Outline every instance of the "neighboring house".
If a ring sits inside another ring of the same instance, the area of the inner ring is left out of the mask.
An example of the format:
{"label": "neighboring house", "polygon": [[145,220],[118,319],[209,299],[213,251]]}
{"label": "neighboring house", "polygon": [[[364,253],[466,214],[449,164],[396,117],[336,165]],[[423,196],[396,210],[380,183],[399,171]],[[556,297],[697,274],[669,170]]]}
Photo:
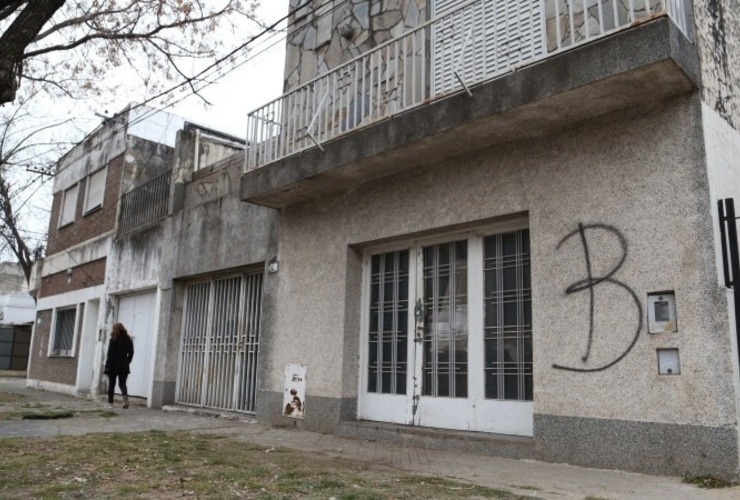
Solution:
{"label": "neighboring house", "polygon": [[[715,1],[407,0],[318,0],[294,11],[288,35],[284,96],[249,114],[246,154],[238,140],[185,123],[167,129],[178,141],[148,141],[133,128],[104,148],[93,135],[59,162],[47,259],[36,269],[41,284],[29,384],[79,393],[99,390],[106,331],[116,319],[130,327],[137,345],[130,385],[154,407],[172,403],[249,413],[270,424],[517,457],[662,474],[737,476],[739,463],[737,310],[731,284],[739,270],[721,242],[733,226],[718,211],[718,201],[740,196],[740,108],[733,89],[739,84],[740,64],[736,57],[738,13]],[[96,212],[80,219],[88,202],[66,203],[67,193],[86,193],[86,179],[108,164],[100,227],[86,229]],[[124,112],[113,120],[135,121]]]}
{"label": "neighboring house", "polygon": [[58,162],[53,190],[54,194],[46,258],[36,264],[34,286],[38,301],[28,381],[30,386],[76,394],[98,395],[105,382],[102,374],[108,333],[113,322],[124,322],[134,340],[135,352],[129,384],[130,394],[147,398],[161,386],[154,383],[157,346],[164,340],[157,335],[168,325],[170,277],[162,272],[170,266],[169,244],[163,248],[162,241],[167,235],[167,224],[179,179],[171,173],[183,150],[175,147],[180,136],[184,148],[198,148],[188,153],[192,164],[194,159],[202,174],[211,164],[243,147],[243,141],[193,125],[174,115],[144,107],[130,107],[106,121]]}
{"label": "neighboring house", "polygon": [[0,370],[25,371],[27,367],[31,335],[31,330],[35,315],[35,302],[33,298],[28,292],[28,285],[22,270],[19,264],[10,262],[0,262]]}
{"label": "neighboring house", "polygon": [[728,197],[740,200],[740,116],[739,13],[729,1],[396,0],[292,2],[296,10],[288,36],[285,95],[249,114],[247,169],[240,182],[243,201],[279,209],[278,271],[265,279],[273,309],[262,324],[270,344],[260,351],[262,365],[257,417],[286,425],[285,366],[302,365],[307,392],[302,411],[306,428],[376,439],[400,439],[483,451],[492,454],[653,473],[737,475],[739,367],[733,292],[726,287],[717,204]]}

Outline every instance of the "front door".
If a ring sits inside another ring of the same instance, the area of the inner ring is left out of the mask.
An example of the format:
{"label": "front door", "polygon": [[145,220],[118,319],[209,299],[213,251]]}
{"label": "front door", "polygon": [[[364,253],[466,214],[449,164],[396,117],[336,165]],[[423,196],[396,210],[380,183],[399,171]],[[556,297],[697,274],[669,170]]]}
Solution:
{"label": "front door", "polygon": [[150,396],[152,384],[152,354],[155,348],[156,336],[156,319],[155,314],[157,299],[157,290],[121,296],[119,300],[118,319],[126,328],[134,343],[134,357],[130,366],[131,373],[128,378],[127,385],[129,395],[147,398]]}
{"label": "front door", "polygon": [[361,376],[360,417],[365,419],[440,428],[481,431],[520,435],[532,435],[532,347],[529,233],[525,228],[492,233],[472,233],[440,241],[418,241],[396,248],[368,252],[366,263],[365,340],[363,344],[363,372]]}

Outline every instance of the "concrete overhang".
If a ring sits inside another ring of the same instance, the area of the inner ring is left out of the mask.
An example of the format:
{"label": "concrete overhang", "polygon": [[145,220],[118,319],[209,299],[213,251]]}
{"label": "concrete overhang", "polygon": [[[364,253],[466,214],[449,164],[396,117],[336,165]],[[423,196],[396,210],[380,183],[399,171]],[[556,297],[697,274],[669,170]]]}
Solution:
{"label": "concrete overhang", "polygon": [[314,148],[248,172],[241,176],[241,197],[243,201],[275,208],[291,205],[357,186],[371,180],[425,164],[513,140],[543,135],[588,119],[692,91],[700,87],[699,63],[695,47],[667,17],[661,17],[472,87],[472,97],[461,92],[438,99],[322,144],[324,151]]}

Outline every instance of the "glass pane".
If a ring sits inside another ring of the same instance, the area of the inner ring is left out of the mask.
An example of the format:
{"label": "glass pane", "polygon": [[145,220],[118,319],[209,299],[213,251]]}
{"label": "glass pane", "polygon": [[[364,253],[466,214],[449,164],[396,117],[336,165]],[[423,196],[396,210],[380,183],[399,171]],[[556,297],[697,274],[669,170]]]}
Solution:
{"label": "glass pane", "polygon": [[409,251],[399,251],[372,256],[371,261],[369,321],[368,344],[368,391],[395,394],[406,394],[406,380],[408,337],[408,281]]}
{"label": "glass pane", "polygon": [[467,397],[468,310],[467,287],[467,240],[454,242],[424,248],[424,293],[425,328],[422,369],[424,374],[423,379],[422,394],[434,397]]}
{"label": "glass pane", "polygon": [[486,398],[504,400],[531,401],[533,392],[532,381],[532,319],[529,232],[525,230],[489,236],[484,239],[484,250],[485,344],[485,390]]}

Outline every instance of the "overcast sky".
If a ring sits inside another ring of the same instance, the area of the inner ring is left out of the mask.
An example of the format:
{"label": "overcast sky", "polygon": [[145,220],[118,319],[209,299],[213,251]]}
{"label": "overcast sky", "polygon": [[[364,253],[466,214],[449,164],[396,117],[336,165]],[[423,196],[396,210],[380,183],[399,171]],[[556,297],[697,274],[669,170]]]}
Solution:
{"label": "overcast sky", "polygon": [[[191,96],[166,109],[187,120],[244,138],[246,131],[246,118],[248,112],[266,103],[282,94],[285,47],[284,37],[285,21],[278,27],[283,30],[276,35],[261,38],[250,46],[249,59],[239,68],[205,89],[202,94],[212,104],[207,107],[199,97]],[[52,132],[57,140],[80,141],[100,124],[104,116],[110,116],[124,109],[128,104],[143,100],[147,97],[144,93],[137,94],[135,82],[133,88],[103,94],[101,98],[83,102],[38,102],[35,114],[39,123],[50,123],[74,116],[74,125]],[[18,195],[22,202],[21,211],[22,225],[26,231],[31,246],[45,243],[48,220],[52,198],[52,179],[19,171],[16,185],[24,185],[27,180],[36,179],[29,187]],[[289,0],[261,0],[262,5],[257,14],[268,27],[287,15]],[[235,48],[259,32],[260,28],[252,23],[251,28],[240,37],[225,39],[225,46]],[[137,81],[125,70],[110,70],[109,79],[114,82]],[[11,255],[0,244],[0,260],[13,259]]]}
{"label": "overcast sky", "polygon": [[[169,110],[188,120],[242,137],[246,135],[246,117],[248,112],[282,95],[285,51],[284,33],[283,36],[273,36],[263,42],[258,40],[250,52],[250,60],[244,65],[215,84],[206,89],[202,94],[214,105],[206,107],[201,99],[192,96]],[[286,16],[288,11],[288,0],[262,0],[258,14],[267,26]],[[244,42],[237,39],[233,45]],[[285,28],[286,23],[282,22],[281,28]]]}

